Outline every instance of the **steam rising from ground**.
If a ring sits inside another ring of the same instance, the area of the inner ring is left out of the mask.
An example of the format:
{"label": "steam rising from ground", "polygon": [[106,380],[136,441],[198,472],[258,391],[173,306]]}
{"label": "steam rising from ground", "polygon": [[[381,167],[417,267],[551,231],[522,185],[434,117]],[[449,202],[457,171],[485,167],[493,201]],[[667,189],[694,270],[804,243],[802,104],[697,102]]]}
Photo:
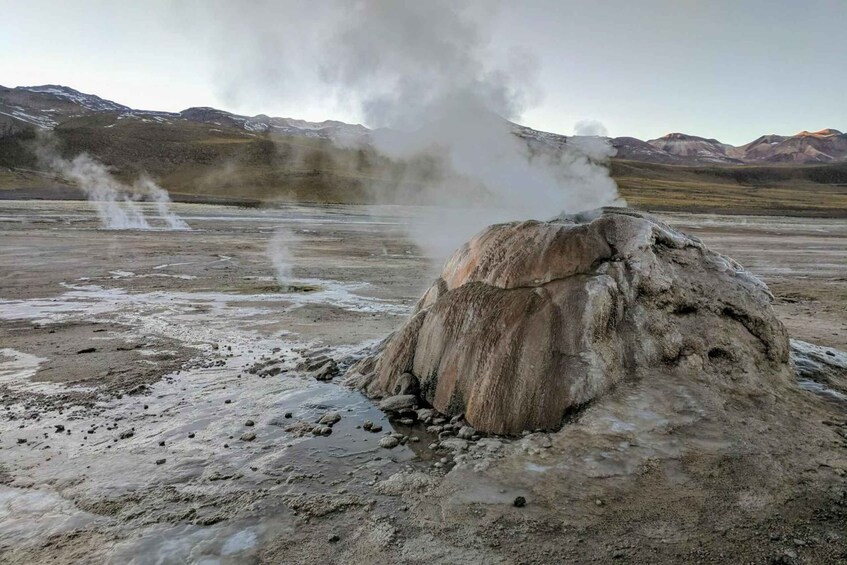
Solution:
{"label": "steam rising from ground", "polygon": [[[404,164],[404,176],[398,184],[373,183],[373,200],[430,205],[430,221],[412,230],[418,242],[432,254],[444,256],[483,226],[500,221],[530,218],[550,218],[560,212],[575,212],[620,202],[616,186],[604,165],[614,150],[601,138],[570,141],[562,148],[544,142],[537,132],[522,130],[512,122],[539,97],[534,85],[535,61],[530,54],[516,49],[506,54],[492,52],[488,39],[493,3],[440,0],[417,2],[328,0],[319,3],[293,1],[252,3],[247,11],[219,1],[208,24],[212,27],[226,21],[226,30],[214,30],[208,37],[227,38],[216,52],[227,71],[223,84],[226,93],[238,102],[262,103],[316,99],[337,107],[353,104],[366,124],[375,129],[367,141],[384,156]],[[338,143],[357,143],[346,138]]]}
{"label": "steam rising from ground", "polygon": [[56,139],[49,134],[42,133],[35,148],[37,156],[42,164],[78,186],[86,195],[95,208],[103,228],[120,230],[129,229],[163,229],[157,226],[151,226],[138,201],[145,197],[154,202],[158,218],[169,230],[186,230],[190,229],[187,223],[170,209],[171,201],[167,192],[146,176],[142,176],[131,186],[124,184],[112,176],[106,166],[87,154],[83,153],[70,160],[61,157],[56,147]]}
{"label": "steam rising from ground", "polygon": [[289,229],[283,228],[278,228],[268,242],[266,252],[271,261],[275,271],[275,277],[279,286],[279,290],[284,292],[290,289],[292,280],[292,265],[294,258],[292,250],[292,245],[296,244],[300,239],[298,235]]}

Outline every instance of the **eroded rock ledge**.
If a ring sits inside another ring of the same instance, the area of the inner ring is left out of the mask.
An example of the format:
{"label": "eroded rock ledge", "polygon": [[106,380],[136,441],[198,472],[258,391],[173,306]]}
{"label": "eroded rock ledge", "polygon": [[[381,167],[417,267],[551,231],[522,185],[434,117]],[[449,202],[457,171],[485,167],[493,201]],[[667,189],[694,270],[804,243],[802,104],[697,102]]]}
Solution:
{"label": "eroded rock ledge", "polygon": [[569,217],[549,222],[527,221],[490,226],[460,248],[446,264],[442,273],[418,303],[410,319],[384,343],[379,352],[354,367],[354,382],[371,397],[383,397],[413,390],[421,401],[448,415],[461,415],[478,430],[506,435],[526,430],[559,428],[570,411],[592,401],[623,380],[649,379],[654,371],[672,372],[750,397],[777,396],[791,381],[788,335],[771,308],[772,297],[765,285],[733,260],[708,250],[699,240],[675,231],[653,217],[624,209],[608,209],[590,221]]}

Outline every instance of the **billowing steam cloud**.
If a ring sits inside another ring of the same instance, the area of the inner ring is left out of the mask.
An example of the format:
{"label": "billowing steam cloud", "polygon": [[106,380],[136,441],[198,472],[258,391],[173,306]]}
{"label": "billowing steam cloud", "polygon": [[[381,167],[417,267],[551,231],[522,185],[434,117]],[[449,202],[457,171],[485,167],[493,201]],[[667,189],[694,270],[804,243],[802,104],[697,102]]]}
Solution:
{"label": "billowing steam cloud", "polygon": [[579,136],[602,136],[600,137],[608,136],[608,132],[605,126],[600,121],[589,119],[577,121],[574,127],[574,135]]}
{"label": "billowing steam cloud", "polygon": [[145,196],[155,203],[158,218],[164,225],[164,229],[179,230],[186,230],[190,229],[187,223],[170,209],[170,200],[167,191],[155,184],[150,178],[143,176],[131,186],[126,185],[113,177],[104,165],[84,152],[71,160],[61,157],[56,148],[56,141],[52,134],[41,132],[35,151],[41,164],[77,185],[85,194],[95,208],[103,228],[120,230],[129,229],[163,229],[157,225],[152,227],[137,201]]}
{"label": "billowing steam cloud", "polygon": [[299,241],[299,236],[291,230],[284,228],[277,228],[268,242],[266,252],[271,261],[275,271],[275,276],[279,286],[279,290],[284,292],[290,289],[292,279],[292,265],[294,257],[292,250],[292,245]]}
{"label": "billowing steam cloud", "polygon": [[228,70],[237,69],[224,83],[226,93],[236,99],[258,103],[313,99],[357,108],[367,126],[375,128],[368,141],[383,155],[406,164],[403,182],[387,187],[375,183],[375,201],[401,201],[432,206],[429,221],[413,229],[418,241],[432,254],[443,256],[483,226],[500,221],[530,218],[548,218],[561,211],[575,212],[620,202],[615,184],[604,165],[614,151],[603,139],[569,141],[564,147],[553,147],[532,130],[521,129],[512,122],[539,97],[533,81],[535,62],[529,54],[516,50],[505,56],[494,56],[487,35],[492,2],[457,2],[453,0],[428,0],[420,3],[377,0],[306,2],[291,0],[287,2],[258,2],[225,18],[219,12],[234,9],[230,3],[219,3],[213,20],[228,22],[216,35],[227,39],[218,54]]}

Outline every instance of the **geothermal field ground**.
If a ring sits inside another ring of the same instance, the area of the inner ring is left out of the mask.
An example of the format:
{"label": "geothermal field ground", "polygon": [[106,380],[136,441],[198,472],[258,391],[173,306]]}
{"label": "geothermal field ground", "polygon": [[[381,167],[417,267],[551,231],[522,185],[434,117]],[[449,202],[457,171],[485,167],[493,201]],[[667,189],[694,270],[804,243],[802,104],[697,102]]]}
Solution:
{"label": "geothermal field ground", "polygon": [[[588,406],[560,430],[505,436],[450,432],[450,420],[432,414],[390,419],[378,404],[344,383],[344,372],[404,322],[442,267],[413,244],[404,225],[439,230],[413,207],[309,206],[246,208],[196,204],[172,205],[191,230],[104,230],[88,201],[0,201],[0,563],[83,562],[136,563],[489,563],[620,562],[835,563],[847,556],[847,378],[827,384],[798,377],[777,402],[763,404],[760,413],[731,408],[736,399],[724,395],[719,403],[700,389],[664,376],[649,387],[617,386],[602,403]],[[847,371],[847,219],[661,214],[662,221],[736,260],[770,287],[775,315],[786,325],[797,359],[820,359]],[[273,251],[273,238],[282,232],[284,249]]]}

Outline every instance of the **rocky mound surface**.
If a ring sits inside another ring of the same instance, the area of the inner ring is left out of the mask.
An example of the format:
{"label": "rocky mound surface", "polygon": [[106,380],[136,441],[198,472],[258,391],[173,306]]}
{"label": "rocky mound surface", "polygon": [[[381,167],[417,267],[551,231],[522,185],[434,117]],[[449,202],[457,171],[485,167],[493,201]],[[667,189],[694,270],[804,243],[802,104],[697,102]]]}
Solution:
{"label": "rocky mound surface", "polygon": [[731,259],[710,251],[698,240],[678,232],[650,216],[623,209],[609,209],[592,219],[564,218],[549,222],[527,221],[490,226],[460,248],[446,264],[441,275],[419,301],[411,318],[382,344],[377,354],[354,367],[355,383],[372,397],[404,396],[407,405],[430,405],[446,415],[461,415],[479,431],[510,434],[537,429],[558,429],[572,412],[602,396],[619,382],[649,379],[656,371],[698,381],[749,399],[778,396],[791,382],[788,335],[771,308],[772,297],[765,285]]}

